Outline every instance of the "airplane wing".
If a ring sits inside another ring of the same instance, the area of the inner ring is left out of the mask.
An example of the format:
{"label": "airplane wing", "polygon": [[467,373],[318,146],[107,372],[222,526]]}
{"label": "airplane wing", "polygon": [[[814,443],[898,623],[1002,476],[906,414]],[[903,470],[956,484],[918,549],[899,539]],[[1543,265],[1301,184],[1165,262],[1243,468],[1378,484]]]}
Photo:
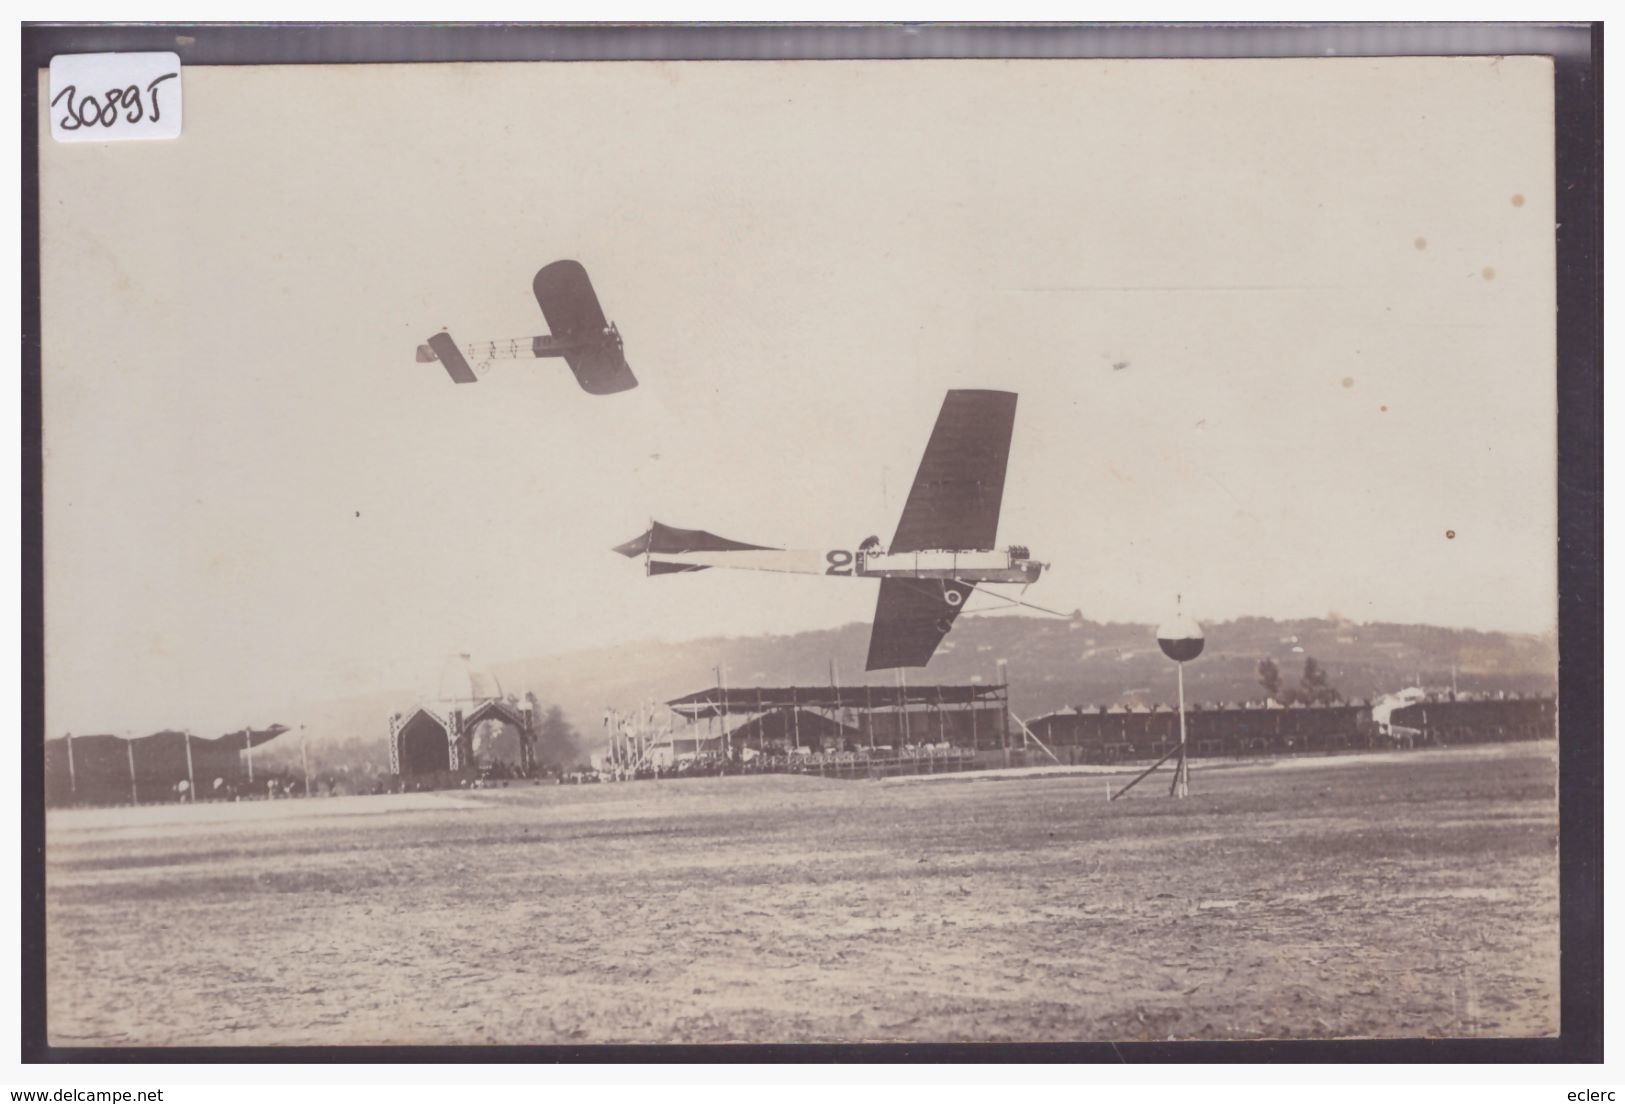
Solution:
{"label": "airplane wing", "polygon": [[565,360],[583,389],[592,394],[609,394],[637,387],[637,382],[621,351],[618,338],[610,336],[610,328],[583,265],[573,260],[562,260],[547,265],[537,272],[533,282],[533,291],[553,336],[557,339],[597,343],[591,349],[565,353]]}
{"label": "airplane wing", "polygon": [[[950,390],[947,394],[923,456],[889,551],[893,553],[934,549],[983,550],[994,549],[1017,398],[1015,393],[985,390]],[[882,609],[886,601],[882,588]]]}
{"label": "airplane wing", "polygon": [[972,584],[891,577],[882,579],[866,665],[867,670],[926,666],[973,589]]}
{"label": "airplane wing", "polygon": [[614,394],[637,387],[637,381],[620,350],[611,345],[586,351],[566,353],[564,359],[584,391],[596,395]]}
{"label": "airplane wing", "polygon": [[553,335],[558,338],[586,339],[600,334],[609,326],[583,265],[573,260],[561,260],[547,265],[537,272],[533,282],[533,290]]}

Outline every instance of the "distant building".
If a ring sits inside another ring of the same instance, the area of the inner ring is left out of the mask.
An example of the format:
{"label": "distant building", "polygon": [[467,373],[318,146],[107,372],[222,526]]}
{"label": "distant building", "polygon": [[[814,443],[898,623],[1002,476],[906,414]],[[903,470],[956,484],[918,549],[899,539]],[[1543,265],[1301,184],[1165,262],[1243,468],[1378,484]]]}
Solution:
{"label": "distant building", "polygon": [[[1187,714],[1188,738],[1198,756],[1319,752],[1353,748],[1391,747],[1398,743],[1434,746],[1516,740],[1553,739],[1556,735],[1556,700],[1548,696],[1428,699],[1413,687],[1372,704],[1228,706],[1195,705]],[[1147,709],[1137,706],[1076,706],[1031,719],[1027,726],[1050,748],[1077,761],[1096,762],[1154,759],[1177,746],[1178,712],[1163,705]]]}
{"label": "distant building", "polygon": [[252,750],[289,730],[283,725],[274,725],[262,730],[247,729],[211,739],[169,729],[133,740],[114,735],[66,736],[45,741],[45,795],[48,806],[175,802],[194,792],[201,799],[221,798],[249,792]]}

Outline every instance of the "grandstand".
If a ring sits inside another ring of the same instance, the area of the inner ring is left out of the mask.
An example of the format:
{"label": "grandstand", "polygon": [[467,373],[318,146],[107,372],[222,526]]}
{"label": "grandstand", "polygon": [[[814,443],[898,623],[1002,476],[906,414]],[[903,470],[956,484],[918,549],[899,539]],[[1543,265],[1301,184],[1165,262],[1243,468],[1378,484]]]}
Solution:
{"label": "grandstand", "polygon": [[[976,749],[1003,749],[1011,743],[1006,683],[900,686],[818,686],[709,688],[667,702],[667,707],[688,723],[720,723],[728,754],[750,750],[761,754],[888,749],[937,744]],[[744,723],[730,727],[731,717],[749,718]]]}

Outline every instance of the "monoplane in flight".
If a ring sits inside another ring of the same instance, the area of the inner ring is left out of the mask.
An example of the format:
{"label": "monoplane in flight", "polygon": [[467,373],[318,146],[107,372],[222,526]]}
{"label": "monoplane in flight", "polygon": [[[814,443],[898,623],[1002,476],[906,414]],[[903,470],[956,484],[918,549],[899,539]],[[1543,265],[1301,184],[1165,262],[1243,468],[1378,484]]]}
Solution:
{"label": "monoplane in flight", "polygon": [[448,332],[437,333],[416,350],[418,363],[440,362],[456,384],[478,382],[478,376],[470,363],[484,364],[497,359],[563,357],[583,390],[596,395],[617,393],[638,386],[624,356],[622,339],[615,325],[607,321],[583,265],[570,259],[548,264],[534,276],[533,292],[551,331],[550,335],[477,342],[459,347]]}
{"label": "monoplane in flight", "polygon": [[1017,398],[1014,393],[983,390],[954,390],[947,392],[891,545],[883,549],[874,536],[855,549],[786,550],[735,541],[704,531],[678,529],[655,522],[648,531],[614,550],[628,557],[644,557],[647,575],[700,571],[712,567],[881,579],[866,666],[868,670],[926,666],[971,593],[982,584],[1017,584],[1024,587],[1036,581],[1046,565],[1032,559],[1024,546],[996,549],[996,536]]}

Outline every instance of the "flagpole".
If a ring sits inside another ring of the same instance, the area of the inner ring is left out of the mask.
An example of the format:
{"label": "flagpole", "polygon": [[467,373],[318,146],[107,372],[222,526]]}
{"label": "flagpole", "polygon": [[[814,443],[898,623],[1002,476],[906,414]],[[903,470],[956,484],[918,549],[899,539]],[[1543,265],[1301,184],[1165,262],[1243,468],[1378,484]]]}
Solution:
{"label": "flagpole", "polygon": [[841,687],[837,661],[832,657],[830,661],[830,676],[835,695],[835,716],[842,745],[841,750],[844,750],[845,738],[844,713],[842,705]]}
{"label": "flagpole", "polygon": [[724,669],[720,663],[717,668],[722,714],[720,719],[721,731],[721,744],[723,751],[723,773],[726,773],[726,765],[728,761],[731,741],[728,726],[728,713],[727,694]]}
{"label": "flagpole", "polygon": [[1177,677],[1180,735],[1180,751],[1175,780],[1175,797],[1184,798],[1188,796],[1188,772],[1186,710],[1183,683],[1183,662],[1178,662],[1177,667]]}
{"label": "flagpole", "polygon": [[909,710],[907,681],[903,670],[900,666],[896,671],[896,678],[900,693],[899,698],[902,711],[902,722],[903,736],[905,745],[910,745],[912,741]]}
{"label": "flagpole", "polygon": [[996,664],[996,680],[1002,686],[1005,697],[1003,714],[1001,718],[1001,743],[1004,767],[1008,768],[1010,764],[1010,749],[1008,727],[1008,674],[1006,661],[1001,659]]}
{"label": "flagpole", "polygon": [[1175,617],[1157,630],[1158,645],[1165,655],[1176,663],[1177,675],[1179,719],[1179,736],[1178,759],[1169,793],[1170,798],[1187,798],[1189,773],[1186,707],[1183,685],[1183,670],[1185,663],[1200,656],[1204,648],[1205,638],[1200,625],[1183,614],[1182,607],[1182,595],[1177,595]]}

